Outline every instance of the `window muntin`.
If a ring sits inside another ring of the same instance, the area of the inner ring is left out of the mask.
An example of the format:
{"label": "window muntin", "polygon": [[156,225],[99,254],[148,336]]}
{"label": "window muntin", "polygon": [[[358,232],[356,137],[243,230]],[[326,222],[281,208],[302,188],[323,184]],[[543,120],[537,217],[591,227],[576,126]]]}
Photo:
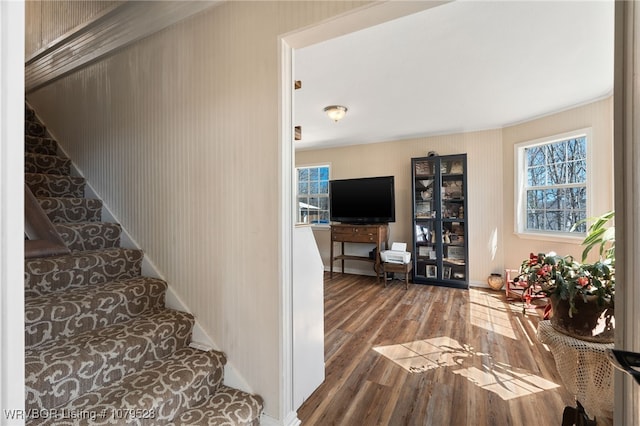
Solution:
{"label": "window muntin", "polygon": [[578,236],[586,231],[586,223],[581,223],[572,231],[573,225],[588,217],[588,156],[589,132],[579,132],[522,144],[516,146],[518,163],[516,172],[518,177],[519,196],[517,211],[522,213],[517,218],[517,232],[522,233],[554,234],[560,236]]}
{"label": "window muntin", "polygon": [[329,224],[329,165],[322,165],[320,166],[300,167],[296,169],[297,183],[297,198],[298,202],[297,219],[298,223],[323,224]]}

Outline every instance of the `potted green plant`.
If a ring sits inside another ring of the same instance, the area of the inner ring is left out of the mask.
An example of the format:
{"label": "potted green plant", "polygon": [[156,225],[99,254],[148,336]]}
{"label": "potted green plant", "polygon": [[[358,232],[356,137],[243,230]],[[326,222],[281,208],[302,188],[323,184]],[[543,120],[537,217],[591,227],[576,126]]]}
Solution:
{"label": "potted green plant", "polygon": [[[559,256],[554,253],[531,253],[528,259],[522,262],[521,273],[515,280],[524,280],[526,289],[549,297],[552,307],[551,325],[560,332],[585,340],[607,342],[612,342],[615,324],[614,317],[615,277],[615,227],[608,225],[614,219],[614,212],[608,212],[594,219],[583,242],[584,248],[581,261],[576,260],[573,256]],[[591,250],[598,247],[599,255],[595,261],[587,262]]]}

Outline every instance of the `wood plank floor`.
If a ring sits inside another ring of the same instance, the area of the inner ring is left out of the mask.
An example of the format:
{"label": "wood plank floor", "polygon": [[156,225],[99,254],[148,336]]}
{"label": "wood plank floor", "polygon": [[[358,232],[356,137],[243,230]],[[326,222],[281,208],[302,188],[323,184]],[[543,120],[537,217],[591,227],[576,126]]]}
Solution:
{"label": "wood plank floor", "polygon": [[412,284],[404,291],[404,283],[395,280],[386,288],[373,277],[335,273],[332,280],[325,274],[325,381],[305,402],[298,411],[298,418],[307,425],[560,425],[564,407],[575,403],[562,384],[552,356],[536,338],[536,329],[539,318],[538,310],[532,309],[523,317],[521,303],[507,303],[503,292],[480,289],[463,290]]}

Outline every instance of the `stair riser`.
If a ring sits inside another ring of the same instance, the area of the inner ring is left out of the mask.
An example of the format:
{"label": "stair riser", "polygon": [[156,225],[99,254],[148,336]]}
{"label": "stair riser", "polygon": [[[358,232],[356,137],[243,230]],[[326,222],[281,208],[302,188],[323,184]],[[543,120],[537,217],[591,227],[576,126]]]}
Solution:
{"label": "stair riser", "polygon": [[83,198],[85,189],[85,179],[78,177],[56,175],[42,174],[25,173],[25,181],[33,193],[37,197],[66,197]]}
{"label": "stair riser", "polygon": [[54,198],[45,197],[38,198],[38,202],[53,224],[62,223],[97,222],[101,221],[102,201],[98,199],[76,198]]}
{"label": "stair riser", "polygon": [[100,252],[84,253],[80,255],[32,259],[25,261],[25,298],[47,294],[52,292],[65,290],[70,288],[138,277],[141,273],[141,265],[143,257],[142,251],[130,249],[113,249]]}
{"label": "stair riser", "polygon": [[30,153],[36,154],[51,155],[57,155],[58,151],[58,146],[56,141],[50,138],[46,138],[31,136],[25,136],[25,152]]}
{"label": "stair riser", "polygon": [[[165,386],[153,388],[163,389],[162,402],[158,404],[151,401],[151,396],[161,396],[148,391],[149,387],[144,387],[142,391],[138,391],[138,395],[126,395],[127,407],[137,407],[141,401],[153,404],[148,408],[154,410],[156,422],[165,422],[170,420],[180,413],[193,407],[201,404],[213,396],[222,384],[224,376],[224,367],[226,360],[223,354],[215,351],[206,352],[190,348],[185,348],[173,354],[167,361],[157,361],[148,364],[144,367],[151,371],[161,371],[157,381]],[[172,379],[166,379],[170,372]],[[181,382],[175,379],[181,377]]]}
{"label": "stair riser", "polygon": [[39,173],[59,175],[69,175],[71,171],[71,160],[60,157],[50,155],[32,154],[25,154],[25,173]]}
{"label": "stair riser", "polygon": [[75,291],[51,294],[44,296],[25,299],[25,347],[33,348],[49,341],[65,337],[70,337],[81,333],[124,322],[155,309],[163,308],[167,285],[164,281],[148,278],[139,279],[110,283],[89,288],[84,292]]}
{"label": "stair riser", "polygon": [[120,224],[99,222],[99,223],[67,224],[58,224],[54,226],[68,248],[72,251],[85,251],[119,247],[121,235],[121,228]]}
{"label": "stair riser", "polygon": [[[212,396],[221,384],[225,360],[221,353],[213,351],[206,352],[187,347],[177,351],[165,360],[150,362],[145,365],[145,370],[124,379],[121,383],[86,394],[62,408],[68,412],[83,412],[105,413],[104,417],[97,418],[90,424],[95,425],[115,424],[120,425],[162,425],[181,412],[203,402]],[[74,422],[65,423],[52,419],[43,421],[31,422],[27,424],[52,425],[70,425]],[[146,414],[146,418],[133,418],[127,413],[135,413]],[[211,389],[208,384],[217,383]],[[212,379],[217,376],[220,380]]]}
{"label": "stair riser", "polygon": [[25,385],[26,397],[25,406],[26,410],[43,409],[50,409],[62,406],[79,397],[83,398],[88,393],[117,382],[126,376],[143,369],[147,362],[166,358],[179,349],[185,347],[189,344],[194,321],[192,316],[181,312],[164,310],[157,314],[144,316],[123,324],[119,324],[76,336],[63,342],[53,341],[33,350],[26,350],[25,355]]}
{"label": "stair riser", "polygon": [[38,122],[32,120],[25,122],[25,135],[31,136],[42,137],[47,137],[46,127]]}
{"label": "stair riser", "polygon": [[262,398],[223,385],[218,388],[215,394],[203,405],[184,412],[177,416],[175,421],[167,424],[167,426],[200,425],[215,425],[258,426],[263,406],[263,402]]}

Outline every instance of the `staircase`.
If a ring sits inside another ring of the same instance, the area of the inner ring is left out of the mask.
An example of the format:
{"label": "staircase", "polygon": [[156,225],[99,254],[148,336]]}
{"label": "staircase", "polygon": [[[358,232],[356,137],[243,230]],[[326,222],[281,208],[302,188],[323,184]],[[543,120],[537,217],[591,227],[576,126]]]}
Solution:
{"label": "staircase", "polygon": [[134,425],[258,425],[263,406],[262,398],[223,385],[225,357],[221,352],[200,350],[190,346],[194,318],[190,314],[166,308],[164,303],[167,284],[161,280],[141,275],[143,251],[120,247],[121,225],[101,221],[102,200],[84,198],[85,179],[71,176],[71,160],[59,156],[57,145],[27,105],[25,129],[25,181],[71,253],[67,255],[25,259],[25,372],[27,425],[129,424]]}

